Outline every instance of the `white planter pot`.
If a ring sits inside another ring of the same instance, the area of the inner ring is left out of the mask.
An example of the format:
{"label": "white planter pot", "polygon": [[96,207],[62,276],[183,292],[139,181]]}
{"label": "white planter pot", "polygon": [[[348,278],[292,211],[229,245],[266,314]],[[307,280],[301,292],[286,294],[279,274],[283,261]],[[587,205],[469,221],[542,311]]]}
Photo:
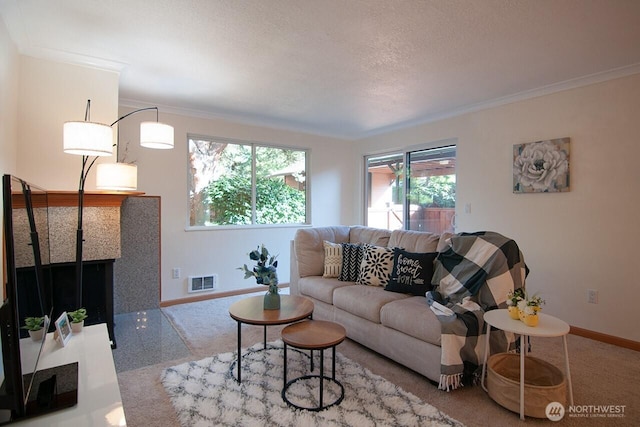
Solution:
{"label": "white planter pot", "polygon": [[42,328],[40,329],[35,331],[31,330],[28,331],[30,336],[32,340],[37,342],[38,341],[42,340],[44,329]]}
{"label": "white planter pot", "polygon": [[73,333],[79,333],[82,331],[84,323],[84,319],[83,321],[77,323],[71,322],[71,328]]}

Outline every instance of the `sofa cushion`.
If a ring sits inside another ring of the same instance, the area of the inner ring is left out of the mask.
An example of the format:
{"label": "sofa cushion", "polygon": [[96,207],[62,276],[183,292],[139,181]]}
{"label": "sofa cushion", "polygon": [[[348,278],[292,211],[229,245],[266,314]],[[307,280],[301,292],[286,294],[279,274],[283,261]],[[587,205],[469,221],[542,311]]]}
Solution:
{"label": "sofa cushion", "polygon": [[389,283],[384,289],[390,291],[407,293],[418,296],[424,296],[426,292],[432,290],[433,286],[431,283],[434,271],[434,261],[438,254],[437,252],[420,253],[410,252],[395,247],[394,251],[393,266]]}
{"label": "sofa cushion", "polygon": [[375,323],[380,323],[380,310],[385,304],[402,299],[410,298],[405,294],[387,292],[381,287],[357,285],[335,288],[333,295],[333,302],[334,306],[354,315],[365,319]]}
{"label": "sofa cushion", "polygon": [[328,278],[335,278],[339,277],[342,268],[343,256],[342,244],[334,243],[325,241],[323,242],[324,250],[324,268],[323,277]]}
{"label": "sofa cushion", "polygon": [[350,227],[346,226],[332,226],[330,227],[322,227],[302,228],[297,230],[294,239],[294,247],[297,263],[299,277],[314,276],[322,276],[324,269],[324,252],[323,241],[328,241],[336,243],[349,242],[349,237]]}
{"label": "sofa cushion", "polygon": [[436,252],[440,236],[436,234],[428,232],[413,231],[407,230],[392,230],[388,246],[393,247],[400,247],[411,252]]}
{"label": "sofa cushion", "polygon": [[359,284],[371,286],[386,286],[389,282],[394,259],[394,249],[380,246],[365,244],[362,260],[359,271],[357,282]]}
{"label": "sofa cushion", "polygon": [[349,236],[349,242],[354,243],[370,244],[380,246],[388,246],[391,233],[391,231],[385,229],[381,229],[363,226],[351,226]]}
{"label": "sofa cushion", "polygon": [[436,316],[429,307],[425,297],[414,296],[404,299],[387,303],[381,309],[380,316],[380,320],[383,325],[432,344],[441,346],[441,325]]}
{"label": "sofa cushion", "polygon": [[323,278],[319,276],[309,276],[304,278],[300,278],[298,284],[301,295],[310,297],[329,304],[333,304],[334,294],[335,289],[347,286],[354,286],[355,282],[349,282],[339,281],[334,278]]}
{"label": "sofa cushion", "polygon": [[364,248],[362,244],[346,243],[342,243],[342,267],[340,275],[339,275],[337,280],[354,282],[358,279],[358,275],[363,257]]}

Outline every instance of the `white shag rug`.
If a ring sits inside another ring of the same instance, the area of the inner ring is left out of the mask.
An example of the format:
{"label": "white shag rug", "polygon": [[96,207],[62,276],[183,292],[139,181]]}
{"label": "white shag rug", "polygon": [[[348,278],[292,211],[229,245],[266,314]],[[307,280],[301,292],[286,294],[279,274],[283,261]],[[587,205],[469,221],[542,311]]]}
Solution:
{"label": "white shag rug", "polygon": [[[237,381],[236,352],[230,352],[168,368],[162,372],[161,381],[171,399],[181,424],[186,427],[223,426],[356,426],[361,427],[372,426],[462,426],[462,424],[393,384],[337,352],[336,357],[336,378],[344,387],[344,399],[338,404],[317,412],[295,409],[289,406],[283,400],[281,394],[283,386],[283,345],[281,341],[268,343],[267,349],[263,351],[263,342],[243,350],[241,385]],[[317,407],[319,380],[314,378],[295,382],[288,390],[287,398],[302,407]],[[287,380],[311,373],[308,354],[288,347]],[[324,404],[332,403],[338,398],[339,388],[330,381],[324,381]],[[324,375],[331,377],[331,350],[324,350]],[[319,373],[319,351],[314,351],[315,374]]]}

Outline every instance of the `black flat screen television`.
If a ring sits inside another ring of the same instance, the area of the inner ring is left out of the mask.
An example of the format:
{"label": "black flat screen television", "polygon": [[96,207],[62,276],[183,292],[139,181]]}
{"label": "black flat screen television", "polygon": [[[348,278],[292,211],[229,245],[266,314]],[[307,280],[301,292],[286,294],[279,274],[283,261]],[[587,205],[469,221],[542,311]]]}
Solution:
{"label": "black flat screen television", "polygon": [[[75,378],[75,402],[65,401],[61,407],[57,398],[56,371],[38,372],[38,363],[50,326],[49,322],[53,308],[50,301],[45,300],[45,289],[51,287],[45,282],[51,279],[47,267],[49,263],[49,248],[48,207],[46,191],[11,175],[4,175],[2,183],[3,193],[4,297],[0,310],[0,348],[2,352],[0,376],[0,423],[11,422],[74,405],[77,401],[77,363],[74,371],[64,370],[65,379]],[[33,342],[27,331],[21,328],[26,317],[46,317],[44,333],[39,341]]]}

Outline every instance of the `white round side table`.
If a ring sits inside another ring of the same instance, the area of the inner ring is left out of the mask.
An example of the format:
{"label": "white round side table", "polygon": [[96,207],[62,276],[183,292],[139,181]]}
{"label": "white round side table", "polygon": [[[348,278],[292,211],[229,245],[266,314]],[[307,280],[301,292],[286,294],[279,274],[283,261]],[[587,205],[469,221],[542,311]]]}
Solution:
{"label": "white round side table", "polygon": [[[535,327],[526,326],[522,321],[513,319],[510,317],[507,309],[497,309],[488,311],[484,315],[484,321],[488,324],[487,329],[487,333],[491,326],[504,331],[514,333],[520,335],[520,419],[524,420],[524,384],[525,372],[524,368],[525,364],[526,343],[525,338],[529,336],[538,337],[563,337],[565,365],[565,373],[568,385],[569,397],[570,406],[574,404],[568,352],[566,336],[569,332],[570,328],[567,323],[555,317],[542,313],[538,313],[539,319],[539,324]],[[489,348],[490,332],[486,334],[484,360],[481,379],[483,389],[488,392],[485,382],[485,377]]]}

